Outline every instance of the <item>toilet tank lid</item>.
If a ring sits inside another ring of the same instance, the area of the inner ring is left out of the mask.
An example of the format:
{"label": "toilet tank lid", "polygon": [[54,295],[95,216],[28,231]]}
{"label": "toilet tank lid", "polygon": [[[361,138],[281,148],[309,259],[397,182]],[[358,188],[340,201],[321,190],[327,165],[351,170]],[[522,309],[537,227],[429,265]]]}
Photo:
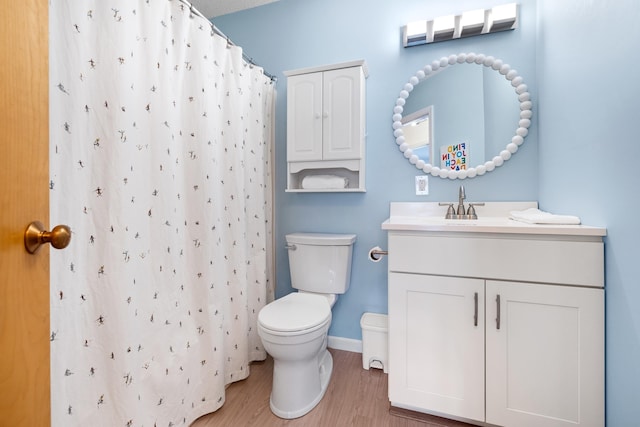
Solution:
{"label": "toilet tank lid", "polygon": [[336,246],[337,245],[352,245],[356,239],[356,234],[344,234],[322,233],[292,233],[286,235],[286,239],[287,243],[295,243],[299,244]]}

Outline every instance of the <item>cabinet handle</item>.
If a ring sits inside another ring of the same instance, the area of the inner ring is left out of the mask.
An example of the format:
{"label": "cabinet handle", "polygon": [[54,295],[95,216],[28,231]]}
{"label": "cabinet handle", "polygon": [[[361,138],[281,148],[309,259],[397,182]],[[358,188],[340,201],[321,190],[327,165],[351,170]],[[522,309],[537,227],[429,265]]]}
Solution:
{"label": "cabinet handle", "polygon": [[476,291],[474,294],[474,326],[477,327],[478,325],[478,294]]}
{"label": "cabinet handle", "polygon": [[496,297],[497,314],[496,319],[496,329],[499,330],[500,328],[500,324],[501,320],[500,315],[501,317],[500,308],[500,296],[499,293]]}

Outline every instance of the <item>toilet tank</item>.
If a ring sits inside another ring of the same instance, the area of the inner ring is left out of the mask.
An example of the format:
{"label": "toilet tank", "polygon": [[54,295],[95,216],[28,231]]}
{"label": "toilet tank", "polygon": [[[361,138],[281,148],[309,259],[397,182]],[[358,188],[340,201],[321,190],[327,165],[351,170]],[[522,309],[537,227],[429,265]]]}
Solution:
{"label": "toilet tank", "polygon": [[309,292],[332,294],[342,294],[346,292],[350,284],[353,245],[356,239],[356,234],[295,233],[286,235],[292,286],[296,289]]}

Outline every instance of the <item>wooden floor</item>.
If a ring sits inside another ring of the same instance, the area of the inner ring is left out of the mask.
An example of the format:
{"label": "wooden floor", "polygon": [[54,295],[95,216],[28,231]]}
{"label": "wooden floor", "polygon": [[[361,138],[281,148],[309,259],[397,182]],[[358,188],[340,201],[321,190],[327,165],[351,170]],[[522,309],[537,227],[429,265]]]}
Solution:
{"label": "wooden floor", "polygon": [[250,426],[270,427],[287,426],[310,427],[323,426],[396,427],[466,427],[471,425],[424,415],[421,420],[413,419],[409,413],[404,416],[390,415],[387,394],[387,375],[378,369],[363,370],[362,365],[362,355],[358,353],[330,349],[334,360],[334,369],[330,384],[322,401],[310,412],[301,418],[290,420],[280,419],[272,413],[269,407],[269,398],[272,380],[273,362],[270,357],[264,362],[254,362],[251,366],[251,373],[248,379],[230,385],[226,392],[226,401],[223,407],[213,414],[205,415],[194,422],[191,427]]}

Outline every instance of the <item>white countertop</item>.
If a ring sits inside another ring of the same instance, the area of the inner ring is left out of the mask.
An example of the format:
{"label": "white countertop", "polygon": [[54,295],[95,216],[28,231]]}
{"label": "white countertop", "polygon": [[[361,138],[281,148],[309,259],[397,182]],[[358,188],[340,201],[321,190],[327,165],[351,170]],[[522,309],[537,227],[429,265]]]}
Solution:
{"label": "white countertop", "polygon": [[[475,207],[478,216],[478,220],[456,219],[445,219],[447,206],[439,206],[438,202],[416,203],[391,202],[390,207],[390,218],[382,223],[382,229],[389,231],[419,231],[517,234],[583,236],[606,236],[606,228],[580,225],[532,224],[509,219],[509,212],[513,210],[522,210],[533,207],[537,207],[537,202],[488,202],[483,206]],[[455,208],[458,203],[453,203]]]}

